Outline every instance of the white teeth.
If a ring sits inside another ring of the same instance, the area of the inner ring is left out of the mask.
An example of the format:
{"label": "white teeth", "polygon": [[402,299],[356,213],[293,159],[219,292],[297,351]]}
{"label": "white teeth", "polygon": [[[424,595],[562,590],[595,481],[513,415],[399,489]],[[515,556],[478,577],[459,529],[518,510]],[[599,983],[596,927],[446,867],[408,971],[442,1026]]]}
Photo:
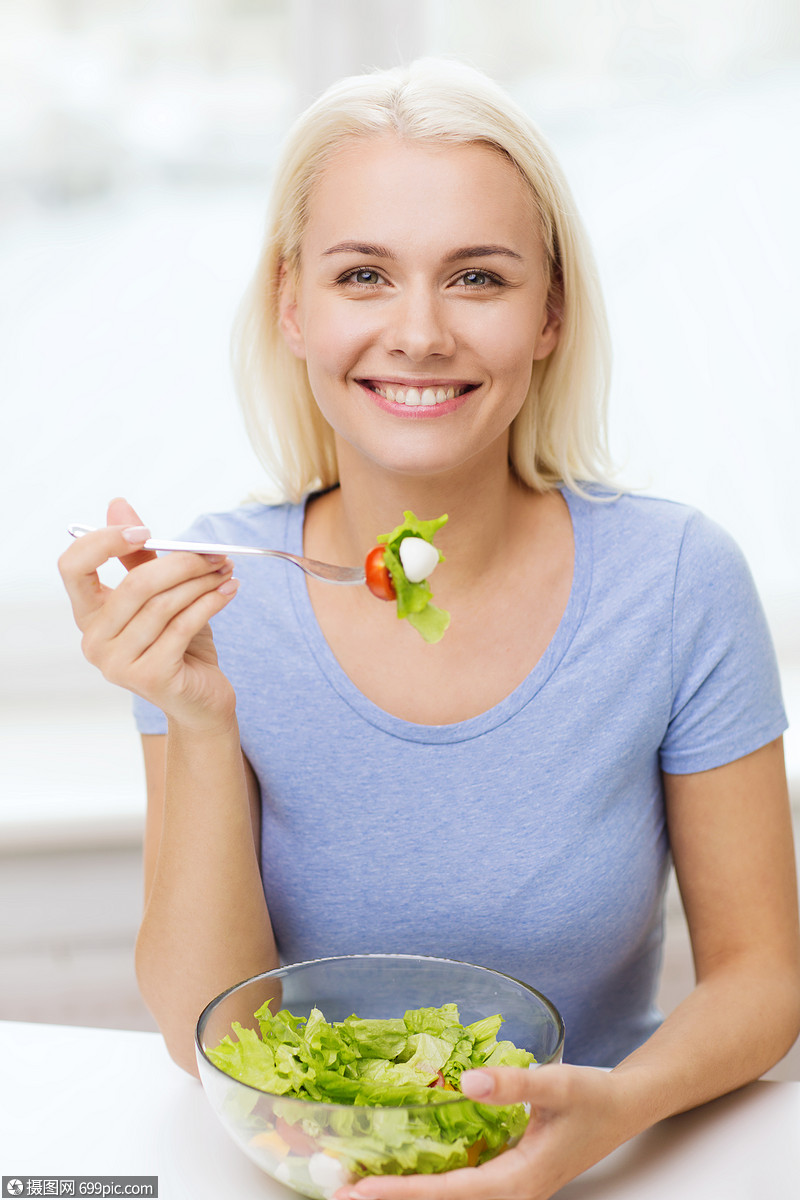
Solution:
{"label": "white teeth", "polygon": [[435,388],[428,387],[421,389],[412,386],[407,388],[371,383],[372,389],[392,402],[413,406],[432,406],[452,399],[466,391],[466,387],[457,388],[452,386]]}

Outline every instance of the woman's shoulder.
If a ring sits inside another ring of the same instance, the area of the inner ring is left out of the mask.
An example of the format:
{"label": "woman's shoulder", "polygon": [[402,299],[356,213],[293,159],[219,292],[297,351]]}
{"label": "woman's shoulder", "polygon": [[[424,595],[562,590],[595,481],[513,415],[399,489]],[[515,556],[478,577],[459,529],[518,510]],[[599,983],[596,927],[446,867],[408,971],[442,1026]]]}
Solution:
{"label": "woman's shoulder", "polygon": [[585,495],[569,500],[573,513],[589,520],[600,535],[612,541],[618,541],[631,549],[646,550],[648,557],[657,556],[660,552],[671,559],[696,554],[738,554],[735,540],[723,527],[697,507],[687,503],[643,492],[616,491],[603,487],[594,486],[585,490]]}
{"label": "woman's shoulder", "polygon": [[699,510],[686,503],[647,492],[619,489],[603,484],[587,483],[573,490],[565,489],[564,493],[570,505],[580,505],[586,511],[603,515],[608,522],[619,524],[628,523],[668,527],[679,526]]}
{"label": "woman's shoulder", "polygon": [[751,594],[753,586],[751,573],[745,557],[735,538],[718,522],[693,505],[654,495],[632,492],[618,493],[597,490],[590,497],[567,497],[577,533],[589,550],[593,577],[600,587],[615,595],[636,596],[644,603],[695,604],[705,591],[726,589]]}

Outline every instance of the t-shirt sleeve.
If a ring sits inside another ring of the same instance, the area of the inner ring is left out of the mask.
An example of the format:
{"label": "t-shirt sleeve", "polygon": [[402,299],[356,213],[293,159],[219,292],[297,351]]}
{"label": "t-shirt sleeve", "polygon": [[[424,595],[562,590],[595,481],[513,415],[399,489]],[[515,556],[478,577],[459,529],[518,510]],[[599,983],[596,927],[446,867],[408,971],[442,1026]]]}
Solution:
{"label": "t-shirt sleeve", "polygon": [[140,734],[165,734],[167,730],[167,719],[159,708],[137,695],[132,694],[132,707],[135,723]]}
{"label": "t-shirt sleeve", "polygon": [[668,773],[683,774],[710,769],[741,758],[781,735],[787,727],[776,657],[766,618],[747,564],[738,546],[724,530],[698,512],[688,519],[677,562],[673,610],[672,701],[669,724],[661,746],[661,767]]}

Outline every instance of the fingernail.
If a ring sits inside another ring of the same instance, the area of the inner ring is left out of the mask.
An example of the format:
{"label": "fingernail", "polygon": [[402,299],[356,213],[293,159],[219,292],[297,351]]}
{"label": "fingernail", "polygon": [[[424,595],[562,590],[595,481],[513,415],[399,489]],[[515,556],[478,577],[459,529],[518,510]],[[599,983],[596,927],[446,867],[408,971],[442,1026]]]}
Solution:
{"label": "fingernail", "polygon": [[224,595],[231,595],[237,591],[239,584],[239,580],[235,579],[231,579],[221,585],[215,590]]}
{"label": "fingernail", "polygon": [[479,1070],[470,1070],[463,1073],[460,1081],[462,1089],[467,1094],[473,1097],[487,1096],[494,1090],[494,1082],[492,1077],[486,1072]]}
{"label": "fingernail", "polygon": [[122,537],[131,544],[142,544],[150,538],[151,534],[150,530],[143,526],[137,526],[135,527],[130,527],[122,531]]}
{"label": "fingernail", "polygon": [[225,559],[225,555],[221,554],[209,554],[203,556],[209,564],[217,564],[222,563]]}

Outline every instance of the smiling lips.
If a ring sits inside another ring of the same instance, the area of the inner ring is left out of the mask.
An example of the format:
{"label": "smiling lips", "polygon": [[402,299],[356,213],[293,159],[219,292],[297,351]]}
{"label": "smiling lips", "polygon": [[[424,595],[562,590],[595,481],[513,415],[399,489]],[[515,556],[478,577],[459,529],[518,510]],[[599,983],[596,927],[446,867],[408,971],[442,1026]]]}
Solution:
{"label": "smiling lips", "polygon": [[431,385],[423,387],[407,386],[396,384],[379,383],[372,380],[363,380],[363,385],[376,394],[393,403],[414,407],[418,406],[429,407],[437,406],[453,400],[473,390],[476,385]]}

